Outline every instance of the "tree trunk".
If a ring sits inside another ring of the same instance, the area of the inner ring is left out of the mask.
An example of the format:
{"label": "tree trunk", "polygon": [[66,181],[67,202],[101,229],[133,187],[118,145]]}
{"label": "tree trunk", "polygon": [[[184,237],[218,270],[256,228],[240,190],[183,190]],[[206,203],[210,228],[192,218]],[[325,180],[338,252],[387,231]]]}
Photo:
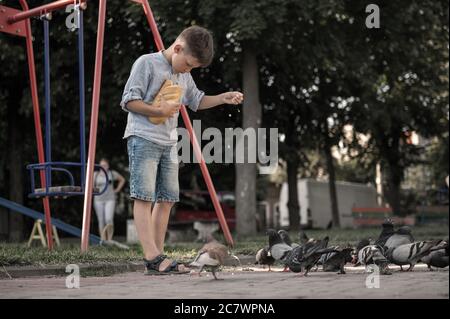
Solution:
{"label": "tree trunk", "polygon": [[[24,167],[23,156],[23,143],[24,139],[23,132],[24,127],[20,124],[21,120],[21,116],[18,111],[23,93],[23,87],[17,86],[9,88],[9,96],[7,101],[8,115],[8,148],[9,186],[9,199],[12,201],[22,205],[24,200],[23,194],[24,190],[23,183],[23,171]],[[22,241],[24,237],[24,227],[23,216],[19,213],[10,211],[9,216],[9,240],[15,242]]]}
{"label": "tree trunk", "polygon": [[[256,234],[256,220],[257,210],[256,187],[257,168],[256,163],[249,163],[247,158],[244,164],[236,164],[236,205],[237,235],[252,235]],[[257,129],[261,123],[261,106],[259,100],[259,80],[257,60],[254,51],[249,48],[244,48],[243,73],[243,91],[245,97],[243,108],[243,129],[252,128]],[[244,142],[244,148],[245,154],[248,154],[248,145]]]}
{"label": "tree trunk", "polygon": [[325,154],[327,166],[327,169],[329,177],[329,188],[331,205],[332,221],[332,226],[338,228],[340,227],[340,223],[338,205],[338,201],[335,180],[335,169],[332,155],[331,150],[331,146],[327,135],[326,137],[325,150]]}
{"label": "tree trunk", "polygon": [[391,207],[394,214],[397,215],[402,214],[400,199],[400,195],[401,191],[400,192],[402,178],[401,173],[401,168],[395,163],[390,162],[388,166],[389,170],[388,183],[388,191],[386,195],[388,201]]}
{"label": "tree trunk", "polygon": [[385,193],[386,198],[394,214],[401,214],[401,205],[400,201],[401,189],[401,183],[403,179],[404,169],[400,164],[401,160],[400,140],[399,136],[402,134],[400,130],[394,130],[388,135],[383,137],[380,147],[381,153],[386,163],[387,173],[387,190]]}
{"label": "tree trunk", "polygon": [[300,228],[300,208],[298,196],[298,185],[297,174],[299,165],[299,161],[297,157],[293,158],[288,158],[287,162],[288,196],[288,203],[289,217],[290,231],[298,231]]}

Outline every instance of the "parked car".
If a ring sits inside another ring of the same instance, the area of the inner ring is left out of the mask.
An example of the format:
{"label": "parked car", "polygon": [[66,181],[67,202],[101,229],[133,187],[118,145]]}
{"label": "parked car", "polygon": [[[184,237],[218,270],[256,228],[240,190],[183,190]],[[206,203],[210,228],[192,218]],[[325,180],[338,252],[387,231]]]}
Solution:
{"label": "parked car", "polygon": [[[169,221],[169,225],[174,226],[184,224],[190,224],[196,221],[207,222],[219,222],[210,196],[207,191],[194,191],[182,190],[180,193],[180,201],[175,204],[171,212],[171,216]],[[227,224],[232,231],[236,226],[235,203],[235,195],[231,192],[219,192],[217,193]]]}

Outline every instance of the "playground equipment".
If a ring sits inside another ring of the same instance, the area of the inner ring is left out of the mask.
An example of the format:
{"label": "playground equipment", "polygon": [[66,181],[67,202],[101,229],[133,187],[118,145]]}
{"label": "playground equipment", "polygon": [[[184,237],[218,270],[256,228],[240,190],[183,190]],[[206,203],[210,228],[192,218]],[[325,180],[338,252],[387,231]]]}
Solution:
{"label": "playground equipment", "polygon": [[[44,233],[42,229],[42,219],[37,219],[34,224],[27,246],[31,247],[33,241],[38,239],[41,243],[43,247],[47,247],[46,241],[45,238],[46,238]],[[57,246],[60,246],[60,243],[59,236],[56,229],[55,225],[52,225],[53,237]]]}
{"label": "playground equipment", "polygon": [[[74,8],[77,19],[78,33],[78,55],[79,77],[79,98],[80,120],[80,163],[66,162],[52,162],[51,149],[51,101],[50,78],[50,42],[49,31],[52,14],[48,13],[44,14],[40,17],[43,22],[44,30],[44,81],[45,103],[45,163],[33,164],[26,166],[30,172],[31,182],[31,192],[28,196],[37,198],[45,196],[65,197],[79,195],[84,195],[86,158],[85,151],[85,91],[84,52],[84,37],[83,14],[83,9],[86,9],[86,3],[75,4]],[[65,173],[69,181],[69,185],[65,186],[52,186],[52,172],[60,172]],[[45,188],[35,188],[35,170],[45,170],[46,183]],[[67,169],[62,167],[80,167],[81,176],[79,186],[75,186],[74,178],[71,172]],[[102,170],[106,177],[106,185],[108,182],[108,174],[100,165],[96,165],[97,169]],[[107,185],[101,192],[97,189],[94,190],[94,195],[99,195],[106,191]]]}
{"label": "playground equipment", "polygon": [[[92,105],[87,163],[84,157],[84,121],[80,121],[81,159],[80,163],[51,162],[50,121],[50,102],[48,34],[48,19],[53,11],[65,8],[69,5],[75,4],[79,11],[80,24],[82,28],[82,11],[87,8],[87,0],[59,0],[29,10],[26,0],[19,0],[23,11],[0,5],[0,31],[17,36],[25,37],[27,46],[27,52],[36,137],[39,163],[27,166],[30,170],[32,183],[32,197],[42,197],[44,206],[48,248],[52,249],[53,245],[52,230],[49,196],[61,196],[84,195],[83,214],[83,222],[81,238],[81,251],[87,251],[89,243],[89,230],[91,218],[92,200],[94,193],[93,184],[94,163],[95,159],[101,77],[103,54],[103,46],[106,11],[106,0],[99,0],[95,66],[92,99]],[[30,18],[38,16],[44,18],[45,56],[46,138],[46,156],[44,156],[38,96]],[[180,110],[185,124],[188,130],[195,155],[198,161],[222,229],[228,244],[233,247],[233,241],[213,184],[199,145],[193,130],[186,108],[183,104]],[[147,0],[130,0],[141,5],[147,18],[158,50],[163,50],[164,46],[151,9]],[[79,32],[80,103],[80,118],[84,118],[84,67],[83,44],[83,33],[81,28]],[[51,183],[51,175],[52,171],[64,172],[68,177],[71,185],[54,187]],[[82,181],[80,186],[75,186],[72,174],[63,166],[80,166]],[[41,188],[35,189],[34,184],[34,170],[39,170],[41,183]]]}
{"label": "playground equipment", "polygon": [[[38,219],[44,220],[45,216],[41,213],[8,200],[0,197],[0,207],[4,207],[10,210],[24,215],[34,219],[35,220],[40,220]],[[81,233],[82,233],[80,229],[73,226],[65,223],[58,219],[52,218],[51,223],[58,229],[64,232],[77,237],[81,237]],[[100,244],[101,240],[100,237],[91,234],[89,237],[90,244]],[[49,235],[46,239],[48,240]]]}

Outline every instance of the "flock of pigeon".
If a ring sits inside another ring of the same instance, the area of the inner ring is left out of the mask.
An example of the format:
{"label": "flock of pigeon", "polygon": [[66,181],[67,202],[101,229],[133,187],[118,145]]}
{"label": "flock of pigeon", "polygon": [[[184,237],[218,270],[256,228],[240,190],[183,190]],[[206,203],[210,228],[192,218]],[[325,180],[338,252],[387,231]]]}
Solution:
{"label": "flock of pigeon", "polygon": [[292,243],[287,232],[283,230],[278,231],[271,229],[266,232],[269,238],[269,245],[259,250],[256,256],[256,264],[266,265],[271,266],[277,261],[285,265],[285,269],[306,276],[313,267],[317,270],[318,266],[322,265],[323,271],[333,272],[338,270],[338,274],[345,274],[344,266],[348,263],[352,263],[355,267],[361,265],[366,266],[367,271],[373,264],[379,268],[381,274],[388,275],[393,273],[389,270],[389,264],[399,265],[402,271],[404,265],[409,265],[407,271],[411,271],[417,262],[421,261],[426,264],[431,271],[433,267],[443,268],[449,266],[449,255],[448,240],[415,241],[408,226],[401,226],[396,231],[391,220],[387,220],[382,225],[382,230],[377,240],[372,244],[369,239],[363,239],[354,247],[349,246],[345,247],[334,246],[328,247],[329,236],[319,240],[307,237],[304,232],[300,232],[300,244]]}
{"label": "flock of pigeon", "polygon": [[[270,271],[272,266],[275,262],[282,263],[285,267],[283,271],[291,271],[305,277],[312,269],[317,270],[320,264],[324,272],[333,272],[338,271],[338,274],[345,274],[345,265],[350,262],[355,266],[363,265],[368,270],[376,264],[381,274],[386,275],[392,274],[388,264],[399,265],[403,272],[403,265],[409,265],[408,271],[412,270],[417,262],[421,261],[426,264],[431,271],[433,267],[443,268],[449,266],[449,255],[448,240],[415,241],[408,226],[403,226],[396,229],[392,221],[388,220],[382,224],[382,230],[377,240],[373,243],[368,239],[363,239],[354,247],[349,245],[345,247],[335,246],[328,246],[329,238],[317,239],[310,238],[302,231],[299,236],[299,243],[292,242],[287,231],[283,230],[276,231],[270,228],[267,232],[269,245],[257,251],[255,264],[268,265]],[[211,238],[208,243],[204,245],[190,266],[200,268],[198,275],[204,269],[211,269],[213,276],[217,281],[216,272],[226,259],[231,257],[239,260],[236,256],[232,255],[226,246]]]}

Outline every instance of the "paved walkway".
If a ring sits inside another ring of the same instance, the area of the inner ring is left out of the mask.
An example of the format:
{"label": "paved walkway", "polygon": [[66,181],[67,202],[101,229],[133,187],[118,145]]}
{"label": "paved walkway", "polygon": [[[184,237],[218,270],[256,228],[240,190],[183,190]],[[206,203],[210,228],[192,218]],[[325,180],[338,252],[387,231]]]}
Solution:
{"label": "paved walkway", "polygon": [[[371,298],[449,298],[449,273],[448,268],[432,272],[427,270],[424,265],[417,265],[413,272],[401,272],[394,267],[393,275],[380,277],[379,288],[366,288],[366,280],[368,276],[362,268],[347,268],[347,274],[339,276],[335,273],[313,272],[307,277],[301,277],[296,274],[287,272],[267,272],[267,269],[255,268],[226,268],[217,275],[224,280],[215,281],[209,273],[202,273],[201,277],[190,275],[152,276],[145,276],[140,272],[130,272],[108,277],[80,277],[80,289],[66,289],[66,277],[48,277],[9,279],[0,280],[0,298],[144,298],[153,299],[157,298],[184,299],[196,298],[205,299],[237,299],[241,298],[250,299],[270,298],[274,299],[285,298]],[[281,271],[281,267],[274,270]]]}

